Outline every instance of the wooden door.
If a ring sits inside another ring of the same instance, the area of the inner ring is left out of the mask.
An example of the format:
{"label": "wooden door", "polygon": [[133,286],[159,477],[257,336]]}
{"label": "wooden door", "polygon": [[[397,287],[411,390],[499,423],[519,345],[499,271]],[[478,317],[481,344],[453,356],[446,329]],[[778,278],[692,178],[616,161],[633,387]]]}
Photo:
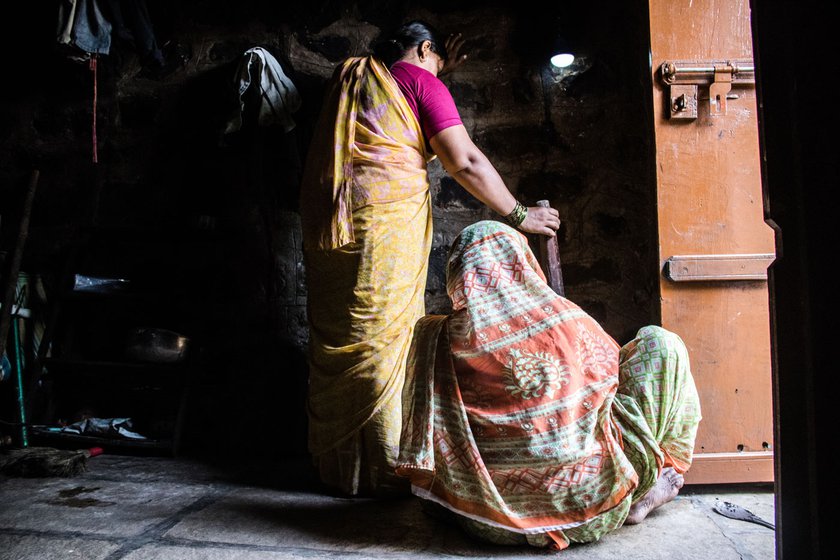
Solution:
{"label": "wooden door", "polygon": [[[649,0],[657,185],[661,310],[662,326],[679,334],[687,344],[703,413],[692,467],[686,477],[687,483],[773,481],[773,444],[770,327],[766,268],[775,257],[773,230],[764,222],[761,182],[756,98],[754,85],[736,83],[724,100],[725,112],[709,101],[710,85],[697,86],[697,118],[683,118],[672,109],[673,104],[685,106],[686,98],[672,100],[671,86],[663,81],[661,64],[671,61],[723,68],[726,62],[738,60],[742,68],[753,60],[749,0]],[[717,77],[725,82],[723,71]]]}

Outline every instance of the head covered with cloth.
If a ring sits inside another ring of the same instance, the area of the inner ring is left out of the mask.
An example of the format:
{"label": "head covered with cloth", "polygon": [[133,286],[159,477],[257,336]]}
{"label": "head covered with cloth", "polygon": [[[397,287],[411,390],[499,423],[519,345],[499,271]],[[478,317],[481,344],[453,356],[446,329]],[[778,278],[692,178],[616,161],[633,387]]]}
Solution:
{"label": "head covered with cloth", "polygon": [[622,525],[634,513],[630,510],[664,480],[677,490],[682,483],[681,473],[689,468],[700,411],[684,345],[677,335],[655,326],[642,327],[635,340],[621,348],[583,309],[551,291],[525,236],[500,222],[482,221],[464,229],[454,242],[448,259],[447,288],[454,312],[446,316],[426,316],[418,322],[408,364],[403,400],[403,431],[397,472],[411,480],[413,493],[446,508],[468,531],[493,542],[524,542],[563,549],[572,542],[589,542]]}

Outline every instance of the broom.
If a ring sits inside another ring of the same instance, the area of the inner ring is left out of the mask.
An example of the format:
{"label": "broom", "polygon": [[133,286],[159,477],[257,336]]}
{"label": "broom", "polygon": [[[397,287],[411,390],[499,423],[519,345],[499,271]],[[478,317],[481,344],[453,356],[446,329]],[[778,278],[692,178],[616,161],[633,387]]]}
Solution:
{"label": "broom", "polygon": [[25,477],[69,477],[79,475],[87,469],[87,458],[99,455],[103,452],[102,448],[96,447],[84,450],[65,450],[48,447],[28,447],[24,448],[0,451],[0,473],[8,476]]}

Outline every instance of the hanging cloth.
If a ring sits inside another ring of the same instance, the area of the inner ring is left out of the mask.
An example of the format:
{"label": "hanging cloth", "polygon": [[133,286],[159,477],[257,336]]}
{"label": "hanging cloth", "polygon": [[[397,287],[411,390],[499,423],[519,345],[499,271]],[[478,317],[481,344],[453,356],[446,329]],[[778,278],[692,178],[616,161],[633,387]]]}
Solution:
{"label": "hanging cloth", "polygon": [[59,44],[73,46],[87,53],[107,55],[110,50],[112,25],[105,17],[96,0],[62,0],[59,5],[58,12],[57,40]]}
{"label": "hanging cloth", "polygon": [[245,106],[245,93],[254,81],[258,83],[260,90],[259,112],[258,122],[260,126],[280,125],[286,133],[296,127],[291,115],[301,106],[301,99],[297,89],[291,80],[287,77],[278,61],[267,51],[260,47],[254,47],[244,53],[235,74],[235,82],[238,86],[238,107],[227,123],[224,132],[226,134],[238,131],[242,125]]}

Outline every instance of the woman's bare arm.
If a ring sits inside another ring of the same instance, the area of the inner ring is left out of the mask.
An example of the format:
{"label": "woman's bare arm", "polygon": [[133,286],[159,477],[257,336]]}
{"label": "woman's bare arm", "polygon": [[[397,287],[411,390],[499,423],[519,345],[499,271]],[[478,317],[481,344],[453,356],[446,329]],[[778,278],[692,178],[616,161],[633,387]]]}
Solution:
{"label": "woman's bare arm", "polygon": [[[440,160],[445,170],[462,186],[480,201],[502,216],[509,214],[515,207],[516,201],[493,165],[481,150],[474,144],[463,125],[457,125],[443,130],[430,139],[430,145]],[[555,208],[529,207],[527,217],[518,228],[523,231],[553,236],[560,225],[559,214]]]}

